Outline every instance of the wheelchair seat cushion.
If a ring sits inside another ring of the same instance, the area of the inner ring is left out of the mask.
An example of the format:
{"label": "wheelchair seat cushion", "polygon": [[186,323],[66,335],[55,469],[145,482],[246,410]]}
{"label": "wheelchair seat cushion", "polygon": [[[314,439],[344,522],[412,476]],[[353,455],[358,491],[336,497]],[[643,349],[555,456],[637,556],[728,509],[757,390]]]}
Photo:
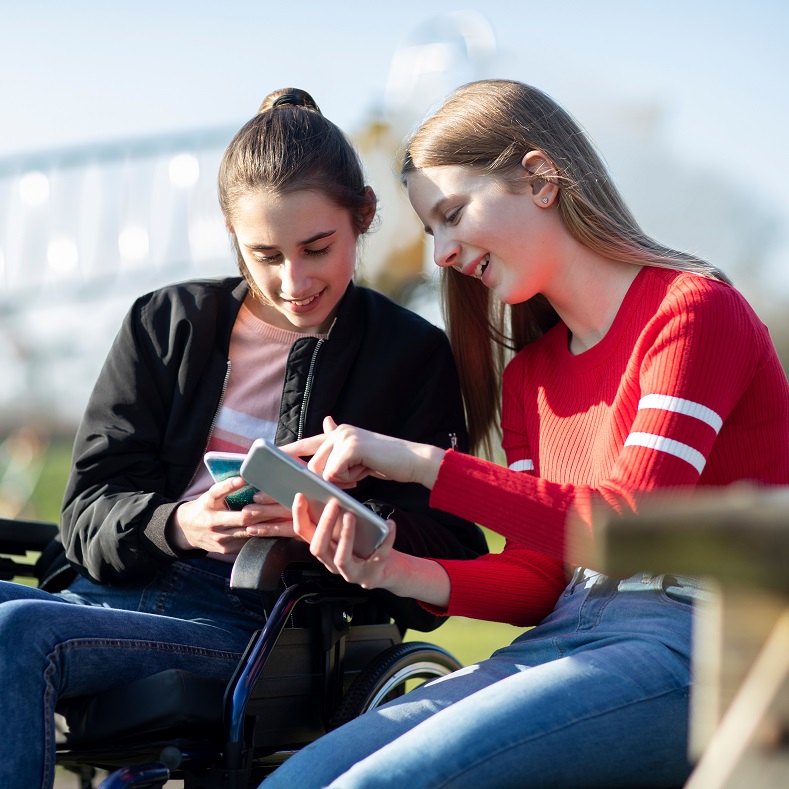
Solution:
{"label": "wheelchair seat cushion", "polygon": [[94,696],[65,700],[58,705],[58,710],[65,718],[69,728],[66,741],[69,746],[98,744],[117,739],[150,739],[165,736],[181,736],[199,731],[204,733],[220,729],[222,724],[224,694],[227,681],[203,677],[180,670],[170,669],[125,685],[115,687]]}

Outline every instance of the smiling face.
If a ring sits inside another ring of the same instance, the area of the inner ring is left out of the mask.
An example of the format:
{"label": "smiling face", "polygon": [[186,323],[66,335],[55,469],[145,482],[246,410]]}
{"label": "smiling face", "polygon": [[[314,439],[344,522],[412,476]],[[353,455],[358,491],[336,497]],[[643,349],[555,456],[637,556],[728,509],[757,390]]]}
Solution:
{"label": "smiling face", "polygon": [[524,189],[516,191],[508,188],[499,178],[478,174],[466,167],[447,165],[414,170],[407,175],[408,196],[427,233],[434,237],[434,260],[439,267],[452,266],[465,275],[476,277],[504,303],[520,303],[549,288],[556,257],[556,212],[549,210],[554,197],[543,203],[543,192],[535,194],[524,182]]}
{"label": "smiling face", "polygon": [[264,191],[248,193],[240,197],[234,207],[231,231],[235,233],[239,251],[247,268],[255,299],[248,299],[248,304],[256,315],[271,325],[279,328],[307,333],[322,333],[328,331],[339,303],[353,275],[356,261],[356,235],[349,212],[319,192],[302,190],[281,194],[274,194]]}

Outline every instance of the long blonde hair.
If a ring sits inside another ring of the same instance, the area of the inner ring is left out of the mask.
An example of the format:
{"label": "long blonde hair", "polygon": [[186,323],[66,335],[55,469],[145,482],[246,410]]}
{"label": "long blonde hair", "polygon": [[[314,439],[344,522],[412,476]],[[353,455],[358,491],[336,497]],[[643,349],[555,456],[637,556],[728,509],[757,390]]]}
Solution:
{"label": "long blonde hair", "polygon": [[[566,228],[575,239],[597,253],[613,260],[693,272],[728,282],[724,274],[699,258],[665,247],[643,233],[616,188],[599,154],[578,123],[548,95],[529,85],[509,80],[483,80],[460,87],[415,131],[406,144],[401,167],[401,180],[405,182],[409,173],[427,167],[459,165],[513,184],[525,154],[537,149],[547,156],[556,168],[557,208]],[[448,334],[456,357],[467,414],[472,448],[490,455],[500,414],[500,382],[503,368],[510,355],[541,336],[559,320],[555,311],[541,294],[525,302],[509,306],[499,303],[480,282],[449,267],[441,269],[442,302]]]}

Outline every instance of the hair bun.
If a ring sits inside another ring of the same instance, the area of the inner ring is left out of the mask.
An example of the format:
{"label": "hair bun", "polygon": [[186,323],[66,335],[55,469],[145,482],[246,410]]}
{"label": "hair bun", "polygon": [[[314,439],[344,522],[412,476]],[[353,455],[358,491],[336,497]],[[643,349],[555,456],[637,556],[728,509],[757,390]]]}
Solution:
{"label": "hair bun", "polygon": [[258,114],[280,107],[286,106],[303,107],[307,109],[314,110],[322,114],[317,104],[310,94],[303,90],[295,88],[285,88],[273,92],[266,97],[258,110]]}
{"label": "hair bun", "polygon": [[288,92],[277,97],[272,104],[272,108],[287,104],[299,106],[304,106],[305,102],[303,97],[291,92]]}

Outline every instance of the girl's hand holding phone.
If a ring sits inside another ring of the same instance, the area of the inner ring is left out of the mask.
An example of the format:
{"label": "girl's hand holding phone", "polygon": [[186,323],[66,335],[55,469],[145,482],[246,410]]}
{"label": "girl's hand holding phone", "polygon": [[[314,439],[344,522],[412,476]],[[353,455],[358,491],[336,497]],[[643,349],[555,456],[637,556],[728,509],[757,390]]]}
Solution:
{"label": "girl's hand holding phone", "polygon": [[265,494],[258,491],[254,494],[253,501],[236,510],[228,508],[226,498],[248,486],[240,476],[234,476],[216,483],[198,498],[179,505],[168,525],[168,538],[177,550],[201,549],[207,551],[210,556],[228,562],[233,562],[247,540],[253,536],[273,536],[294,537],[293,522],[290,510],[278,504]]}
{"label": "girl's hand holding phone", "polygon": [[354,553],[356,518],[352,513],[341,510],[338,501],[332,500],[324,509],[317,524],[312,523],[309,504],[304,494],[299,493],[295,495],[293,508],[294,530],[299,537],[310,543],[310,552],[331,571],[342,576],[346,580],[368,589],[385,587],[387,573],[397,561],[392,548],[395,538],[395,525],[389,520],[390,530],[383,542],[369,558],[364,559]]}
{"label": "girl's hand holding phone", "polygon": [[247,484],[239,477],[231,477],[213,485],[199,497],[191,501],[184,502],[177,507],[168,525],[168,538],[176,550],[203,549],[211,555],[226,561],[233,561],[249,537],[246,532],[243,511],[229,509],[225,501],[226,497],[243,488]]}
{"label": "girl's hand holding phone", "polygon": [[[243,511],[244,521],[247,525],[246,536],[271,536],[294,537],[291,513],[289,509],[279,504],[271,497],[246,483],[225,496],[225,503],[228,509]],[[219,482],[232,478],[240,479],[240,469],[246,455],[242,453],[210,451],[204,457],[205,464],[214,481]]]}
{"label": "girl's hand holding phone", "polygon": [[270,537],[298,537],[294,530],[292,511],[277,502],[273,498],[258,490],[253,497],[253,502],[243,508],[243,512],[255,517],[255,521],[246,527],[246,531],[249,536]]}
{"label": "girl's hand holding phone", "polygon": [[317,524],[310,519],[308,502],[302,494],[297,494],[294,500],[293,514],[295,533],[310,544],[310,552],[331,571],[366,589],[382,588],[402,597],[412,597],[437,607],[447,607],[449,602],[450,584],[448,575],[440,565],[429,559],[413,556],[394,549],[395,525],[391,520],[389,534],[375,552],[366,559],[356,555],[353,550],[355,538],[355,519],[352,514],[341,510],[337,502],[332,501],[325,507]]}

